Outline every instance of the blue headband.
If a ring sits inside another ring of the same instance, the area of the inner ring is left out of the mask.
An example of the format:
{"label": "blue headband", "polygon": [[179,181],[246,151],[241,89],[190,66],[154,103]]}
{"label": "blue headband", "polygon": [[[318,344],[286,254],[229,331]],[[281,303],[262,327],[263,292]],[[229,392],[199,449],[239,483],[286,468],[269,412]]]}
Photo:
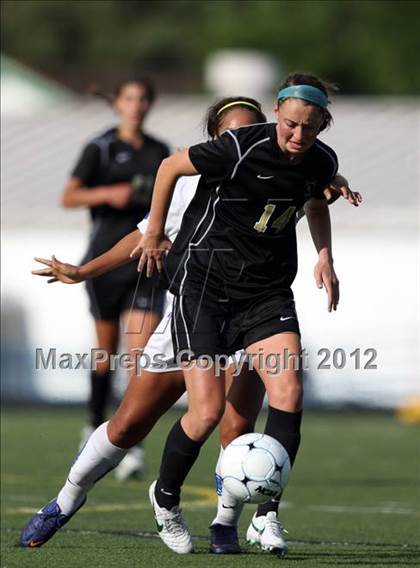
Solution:
{"label": "blue headband", "polygon": [[277,98],[280,99],[288,98],[288,97],[301,99],[306,100],[315,104],[324,109],[327,108],[328,103],[328,99],[326,95],[319,89],[315,87],[308,85],[294,85],[285,88],[279,91]]}

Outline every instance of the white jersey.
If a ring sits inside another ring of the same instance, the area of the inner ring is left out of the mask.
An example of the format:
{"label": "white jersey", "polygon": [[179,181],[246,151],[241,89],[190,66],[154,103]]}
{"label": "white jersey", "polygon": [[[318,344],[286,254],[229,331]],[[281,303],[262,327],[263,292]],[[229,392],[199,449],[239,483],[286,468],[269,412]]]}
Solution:
{"label": "white jersey", "polygon": [[[152,372],[166,372],[180,369],[175,359],[171,334],[171,319],[173,299],[173,295],[168,290],[166,294],[162,319],[154,332],[151,336],[144,350],[141,360],[141,366]],[[181,224],[183,216],[187,208],[195,194],[200,177],[200,175],[183,177],[178,180],[174,189],[173,197],[169,208],[164,231],[167,237],[173,242],[178,234]],[[148,223],[148,215],[138,225],[139,230],[143,235],[147,229]]]}
{"label": "white jersey", "polygon": [[[182,177],[177,181],[175,186],[165,225],[165,235],[172,241],[174,241],[180,229],[183,216],[186,210],[195,194],[200,177],[200,175],[194,175],[196,176]],[[148,225],[148,215],[137,225],[140,232],[144,234]]]}

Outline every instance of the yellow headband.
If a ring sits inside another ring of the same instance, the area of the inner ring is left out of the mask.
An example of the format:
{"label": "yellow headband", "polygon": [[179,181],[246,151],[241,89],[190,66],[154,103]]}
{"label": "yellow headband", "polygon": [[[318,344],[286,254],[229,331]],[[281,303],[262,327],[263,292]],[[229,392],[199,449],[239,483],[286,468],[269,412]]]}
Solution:
{"label": "yellow headband", "polygon": [[254,104],[247,101],[243,101],[239,100],[227,104],[218,110],[216,114],[217,116],[222,112],[228,108],[238,105],[244,105],[248,106],[252,108],[258,112],[262,111]]}

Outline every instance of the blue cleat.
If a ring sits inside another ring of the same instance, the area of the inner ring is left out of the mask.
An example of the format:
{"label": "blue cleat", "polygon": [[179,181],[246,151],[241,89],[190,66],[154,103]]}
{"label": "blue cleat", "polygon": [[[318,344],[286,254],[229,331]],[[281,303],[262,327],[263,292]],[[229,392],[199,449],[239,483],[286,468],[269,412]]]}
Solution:
{"label": "blue cleat", "polygon": [[59,529],[63,527],[82,506],[86,501],[86,497],[79,507],[70,515],[63,514],[55,499],[50,502],[31,518],[21,533],[20,544],[23,547],[30,547],[32,548],[39,547],[46,543]]}
{"label": "blue cleat", "polygon": [[235,527],[218,524],[210,525],[211,543],[209,552],[216,554],[237,554],[241,552],[238,539],[237,527]]}

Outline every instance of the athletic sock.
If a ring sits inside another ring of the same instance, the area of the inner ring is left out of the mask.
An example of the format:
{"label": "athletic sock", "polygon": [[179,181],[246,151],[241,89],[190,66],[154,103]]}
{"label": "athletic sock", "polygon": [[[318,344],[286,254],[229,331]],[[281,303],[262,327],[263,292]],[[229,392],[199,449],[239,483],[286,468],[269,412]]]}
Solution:
{"label": "athletic sock", "polygon": [[200,449],[205,441],[195,441],[188,437],[182,427],[180,419],[175,424],[169,433],[166,442],[162,458],[159,478],[156,485],[155,494],[158,505],[169,510],[173,507],[179,505],[181,488],[185,479],[198,457]]}
{"label": "athletic sock", "polygon": [[236,527],[237,526],[239,517],[243,509],[244,504],[241,502],[235,499],[224,489],[220,469],[220,464],[224,451],[221,447],[215,471],[215,477],[217,497],[218,503],[216,516],[210,526],[217,524]]}
{"label": "athletic sock", "polygon": [[215,468],[214,478],[215,484],[216,493],[219,497],[221,495],[222,491],[223,484],[222,480],[221,471],[220,466],[221,468],[221,462],[224,451],[223,447],[221,446],[217,462]]}
{"label": "athletic sock", "polygon": [[292,466],[293,466],[300,442],[300,430],[302,415],[302,411],[296,412],[287,412],[268,406],[268,416],[264,433],[276,439],[283,445],[287,452]]}
{"label": "athletic sock", "polygon": [[257,517],[266,515],[270,512],[275,512],[277,516],[281,498],[281,494],[277,499],[272,499],[269,501],[265,503],[258,505],[256,515]]}
{"label": "athletic sock", "polygon": [[96,428],[104,422],[104,417],[107,404],[110,396],[111,386],[111,378],[112,374],[111,371],[99,374],[98,372],[92,370],[90,377],[90,387],[91,385],[89,404],[88,402],[89,415],[89,421],[92,427]]}
{"label": "athletic sock", "polygon": [[128,450],[113,445],[109,440],[107,433],[107,429],[108,421],[100,426],[92,433],[83,449],[72,464],[68,477],[65,484],[59,493],[57,498],[57,502],[62,512],[66,515],[72,514],[81,504],[86,496],[87,492],[92,488],[94,484],[120,463],[126,454]]}
{"label": "athletic sock", "polygon": [[[300,442],[300,428],[302,416],[302,411],[293,413],[280,410],[269,406],[267,421],[265,429],[265,434],[270,435],[281,443],[288,453],[291,465],[293,466]],[[273,511],[278,512],[281,497],[271,500],[258,506],[256,516],[265,516],[268,512]]]}

